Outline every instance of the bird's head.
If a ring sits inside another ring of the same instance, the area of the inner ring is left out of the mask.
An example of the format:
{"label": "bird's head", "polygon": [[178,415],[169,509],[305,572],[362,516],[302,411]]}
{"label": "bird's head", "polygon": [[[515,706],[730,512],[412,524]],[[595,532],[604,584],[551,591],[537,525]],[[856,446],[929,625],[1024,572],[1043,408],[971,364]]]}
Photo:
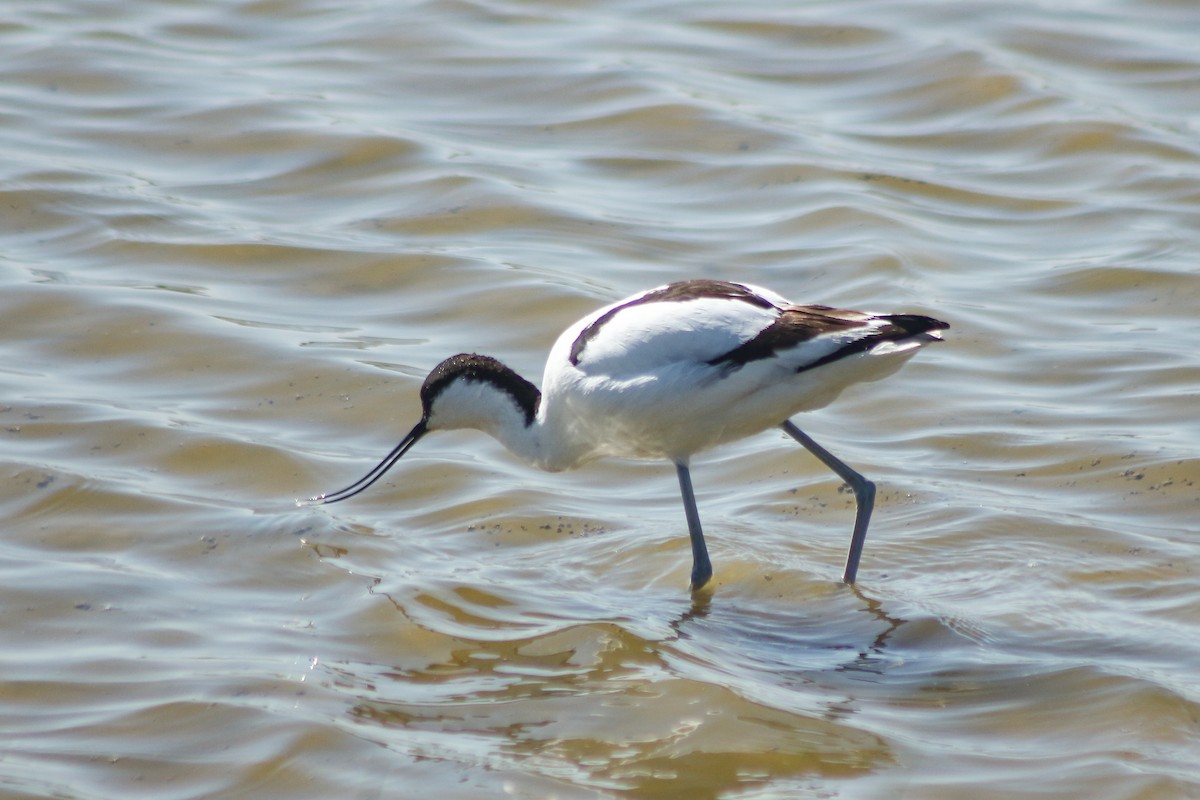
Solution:
{"label": "bird's head", "polygon": [[536,417],[541,394],[533,384],[496,359],[476,354],[459,354],[443,361],[432,370],[421,387],[422,418],[386,457],[361,479],[339,490],[300,501],[300,505],[327,504],[347,499],[363,491],[377,481],[418,441],[431,431],[470,428],[482,430],[494,435],[507,427],[529,427]]}
{"label": "bird's head", "polygon": [[421,389],[423,420],[429,430],[472,428],[490,431],[501,425],[529,425],[535,420],[541,394],[533,384],[496,359],[476,354],[459,354],[443,361],[429,373]]}

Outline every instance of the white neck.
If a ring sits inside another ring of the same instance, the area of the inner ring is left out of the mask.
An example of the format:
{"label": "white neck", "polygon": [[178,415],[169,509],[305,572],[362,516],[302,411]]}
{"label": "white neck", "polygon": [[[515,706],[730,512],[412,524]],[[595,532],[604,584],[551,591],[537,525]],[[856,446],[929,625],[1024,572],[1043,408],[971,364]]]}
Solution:
{"label": "white neck", "polygon": [[457,381],[439,394],[429,417],[429,430],[477,429],[493,437],[524,462],[548,471],[558,471],[575,467],[587,458],[593,448],[569,435],[569,429],[554,420],[558,415],[547,416],[545,406],[540,403],[532,422],[528,420],[525,410],[512,394],[492,382],[474,380]]}
{"label": "white neck", "polygon": [[528,464],[544,470],[554,472],[573,468],[587,459],[591,448],[564,435],[564,431],[548,422],[543,414],[539,414],[532,423],[526,426],[523,419],[491,428],[479,428],[497,440],[516,456]]}

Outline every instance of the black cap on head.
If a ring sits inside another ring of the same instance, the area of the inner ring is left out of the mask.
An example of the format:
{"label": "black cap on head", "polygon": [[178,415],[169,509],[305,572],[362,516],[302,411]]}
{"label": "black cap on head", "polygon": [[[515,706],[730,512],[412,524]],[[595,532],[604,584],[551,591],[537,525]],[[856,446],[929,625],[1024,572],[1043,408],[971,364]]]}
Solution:
{"label": "black cap on head", "polygon": [[424,382],[420,392],[424,415],[428,417],[433,403],[446,388],[458,380],[488,383],[512,397],[525,418],[526,425],[532,424],[536,416],[541,394],[537,387],[495,358],[476,354],[458,354],[443,361],[432,370]]}

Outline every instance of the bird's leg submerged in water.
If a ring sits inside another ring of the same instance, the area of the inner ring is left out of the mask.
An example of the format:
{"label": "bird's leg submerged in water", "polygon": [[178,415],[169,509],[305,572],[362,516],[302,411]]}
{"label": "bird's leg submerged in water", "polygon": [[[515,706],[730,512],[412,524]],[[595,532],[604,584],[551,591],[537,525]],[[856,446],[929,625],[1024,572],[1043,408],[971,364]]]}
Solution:
{"label": "bird's leg submerged in water", "polygon": [[693,568],[691,578],[691,591],[697,591],[711,579],[712,569],[701,527],[688,466],[677,461],[676,466],[693,552]]}
{"label": "bird's leg submerged in water", "polygon": [[859,563],[875,498],[875,484],[842,462],[818,444],[789,420],[781,425],[782,429],[809,451],[847,483],[853,491],[856,499],[857,512],[843,577],[844,583],[851,584],[855,582]]}

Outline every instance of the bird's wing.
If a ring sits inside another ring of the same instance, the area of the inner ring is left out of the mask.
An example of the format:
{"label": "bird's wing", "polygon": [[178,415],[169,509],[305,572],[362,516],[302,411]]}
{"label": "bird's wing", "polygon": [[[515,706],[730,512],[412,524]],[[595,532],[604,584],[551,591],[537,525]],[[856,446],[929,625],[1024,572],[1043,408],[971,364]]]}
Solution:
{"label": "bird's wing", "polygon": [[756,360],[778,357],[798,373],[857,354],[869,352],[890,352],[940,337],[937,332],[949,326],[945,323],[919,315],[881,315],[820,305],[790,305],[783,309],[775,321],[755,336],[710,363],[733,370]]}
{"label": "bird's wing", "polygon": [[775,358],[794,371],[802,371],[891,342],[896,343],[922,336],[937,338],[935,331],[948,326],[930,318],[911,315],[884,316],[821,305],[797,305],[768,290],[756,286],[712,280],[694,280],[665,285],[599,310],[565,332],[556,346],[556,353],[582,372],[616,378],[647,374],[667,366],[717,367],[726,373],[752,362]]}
{"label": "bird's wing", "polygon": [[582,326],[563,335],[573,335],[568,358],[572,364],[584,373],[616,377],[643,374],[670,364],[689,363],[704,365],[753,339],[776,322],[782,312],[776,307],[731,299],[727,297],[698,296],[683,298],[628,302],[603,309],[584,321]]}

